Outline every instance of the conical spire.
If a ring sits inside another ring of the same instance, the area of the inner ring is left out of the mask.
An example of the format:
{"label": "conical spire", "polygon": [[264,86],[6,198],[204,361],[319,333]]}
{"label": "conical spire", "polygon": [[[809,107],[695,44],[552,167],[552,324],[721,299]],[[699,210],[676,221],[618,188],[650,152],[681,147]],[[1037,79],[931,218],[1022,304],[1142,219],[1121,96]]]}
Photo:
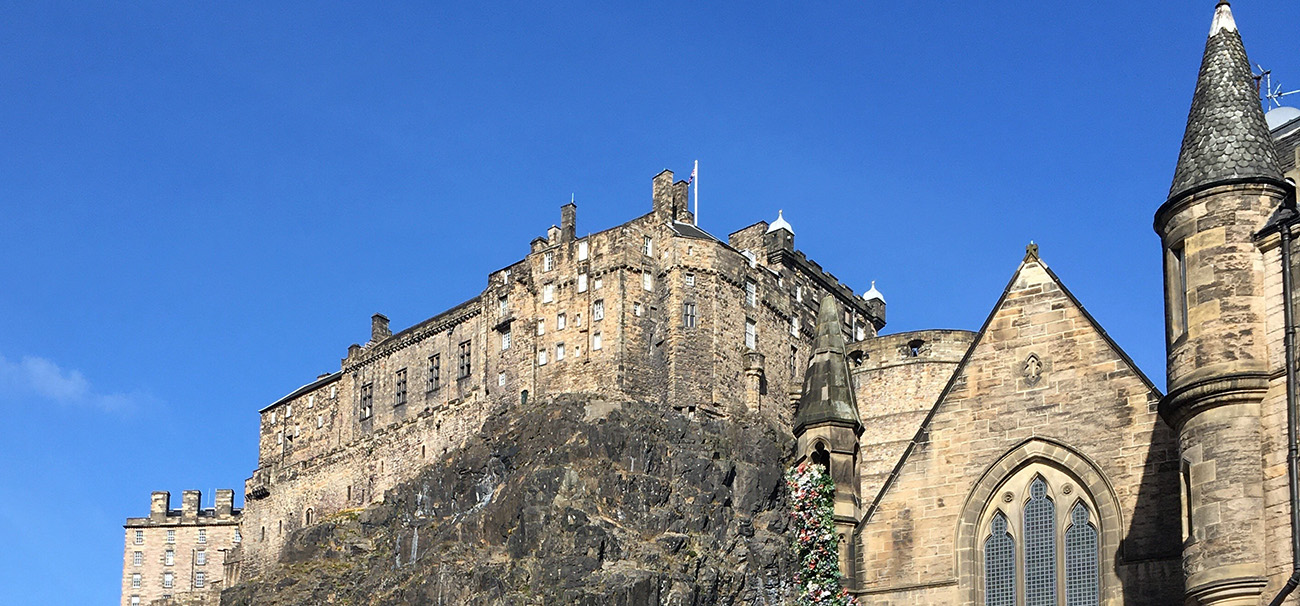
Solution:
{"label": "conical spire", "polygon": [[1281,180],[1281,173],[1246,53],[1228,2],[1219,0],[1207,42],[1170,195],[1171,200],[1197,189],[1224,182],[1247,180]]}
{"label": "conical spire", "polygon": [[794,421],[794,432],[797,436],[808,426],[820,424],[834,424],[852,427],[855,431],[862,427],[850,379],[841,324],[840,306],[834,296],[828,295],[822,300],[817,319],[813,356],[805,375],[803,391]]}

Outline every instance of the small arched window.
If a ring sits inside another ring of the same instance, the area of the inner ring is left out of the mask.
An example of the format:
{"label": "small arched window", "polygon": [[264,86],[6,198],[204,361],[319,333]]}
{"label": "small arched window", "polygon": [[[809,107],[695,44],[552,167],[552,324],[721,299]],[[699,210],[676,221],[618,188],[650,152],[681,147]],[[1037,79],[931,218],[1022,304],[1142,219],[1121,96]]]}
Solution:
{"label": "small arched window", "polygon": [[990,525],[990,536],[985,540],[984,549],[985,577],[985,603],[989,606],[1015,606],[1015,543],[1008,530],[1007,518],[999,511],[994,517]]}
{"label": "small arched window", "polygon": [[314,510],[311,508],[307,508],[305,514],[305,525],[310,526],[313,522],[314,514]]}
{"label": "small arched window", "polygon": [[908,342],[908,357],[919,357],[921,350],[924,345],[924,341],[920,339],[916,339]]}
{"label": "small arched window", "polygon": [[822,466],[825,471],[829,472],[829,467],[830,459],[829,454],[824,443],[819,441],[816,444],[810,458],[814,464]]}

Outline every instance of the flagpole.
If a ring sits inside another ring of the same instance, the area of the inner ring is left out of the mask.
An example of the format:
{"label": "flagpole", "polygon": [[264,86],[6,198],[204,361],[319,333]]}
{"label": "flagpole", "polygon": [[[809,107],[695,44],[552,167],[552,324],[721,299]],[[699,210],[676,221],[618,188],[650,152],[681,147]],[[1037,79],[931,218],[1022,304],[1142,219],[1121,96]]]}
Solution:
{"label": "flagpole", "polygon": [[698,206],[698,160],[696,160],[694,164],[693,174],[694,188],[694,222],[696,226],[699,226]]}

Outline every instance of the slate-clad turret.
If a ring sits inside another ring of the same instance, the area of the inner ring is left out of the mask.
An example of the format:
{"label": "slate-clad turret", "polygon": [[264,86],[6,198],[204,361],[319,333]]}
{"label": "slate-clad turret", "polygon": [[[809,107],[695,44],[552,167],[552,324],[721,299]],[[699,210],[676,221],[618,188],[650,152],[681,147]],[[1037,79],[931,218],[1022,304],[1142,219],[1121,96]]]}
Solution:
{"label": "slate-clad turret", "polygon": [[1155,215],[1155,229],[1162,239],[1165,261],[1168,393],[1160,403],[1160,416],[1178,432],[1185,486],[1186,538],[1183,544],[1186,603],[1202,606],[1257,606],[1268,581],[1265,533],[1262,406],[1270,384],[1264,257],[1255,236],[1286,197],[1286,192],[1251,70],[1229,3],[1218,2],[1206,46],[1170,195]]}
{"label": "slate-clad turret", "polygon": [[1249,61],[1227,0],[1220,0],[1207,41],[1169,198],[1173,199],[1216,184],[1249,180],[1283,181]]}
{"label": "slate-clad turret", "polygon": [[834,296],[828,296],[823,299],[816,321],[816,333],[811,362],[805,374],[804,385],[794,423],[795,435],[808,426],[823,423],[841,424],[856,430],[862,427],[850,379],[841,324],[841,310]]}
{"label": "slate-clad turret", "polygon": [[857,557],[854,532],[861,517],[860,482],[858,461],[860,437],[863,431],[845,353],[841,308],[833,294],[822,299],[817,318],[813,355],[805,374],[803,389],[794,420],[794,432],[797,442],[798,461],[823,465],[828,469],[836,487],[834,514],[837,533],[840,539],[840,569],[846,573],[846,581],[850,588],[855,586]]}

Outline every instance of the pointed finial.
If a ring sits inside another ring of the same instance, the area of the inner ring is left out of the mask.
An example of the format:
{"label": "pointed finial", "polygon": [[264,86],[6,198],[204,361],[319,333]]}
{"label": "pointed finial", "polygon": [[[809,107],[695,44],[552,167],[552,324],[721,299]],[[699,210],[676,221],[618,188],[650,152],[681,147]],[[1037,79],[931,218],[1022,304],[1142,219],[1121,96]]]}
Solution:
{"label": "pointed finial", "polygon": [[1039,249],[1038,245],[1032,241],[1026,246],[1026,253],[1024,259],[1025,262],[1032,261],[1037,261],[1039,258]]}
{"label": "pointed finial", "polygon": [[1217,5],[1210,32],[1210,36],[1212,37],[1222,31],[1237,31],[1237,27],[1231,11],[1230,4],[1227,0],[1220,0]]}
{"label": "pointed finial", "polygon": [[862,295],[862,298],[867,301],[875,300],[879,300],[883,303],[886,303],[882,293],[876,288],[876,281],[872,280],[871,283],[871,287],[867,292]]}

